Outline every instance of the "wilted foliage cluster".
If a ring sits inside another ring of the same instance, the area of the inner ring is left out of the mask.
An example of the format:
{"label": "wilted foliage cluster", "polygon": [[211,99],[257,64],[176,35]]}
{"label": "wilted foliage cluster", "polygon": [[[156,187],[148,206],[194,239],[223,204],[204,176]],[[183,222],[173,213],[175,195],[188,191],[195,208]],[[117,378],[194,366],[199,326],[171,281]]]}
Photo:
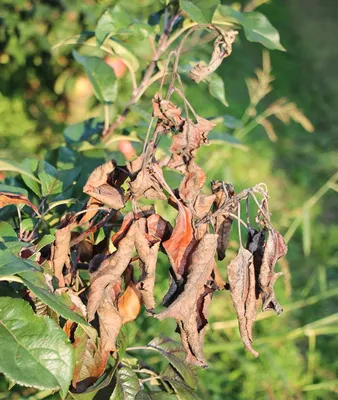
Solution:
{"label": "wilted foliage cluster", "polygon": [[[0,206],[16,205],[18,216],[9,215],[15,222],[14,229],[8,222],[1,222],[0,229],[2,258],[0,266],[1,280],[13,283],[5,287],[9,296],[1,298],[0,313],[6,325],[8,341],[12,336],[21,338],[26,370],[30,361],[36,370],[24,378],[15,363],[14,345],[9,347],[8,354],[11,363],[0,362],[0,369],[14,382],[39,388],[60,389],[61,397],[94,396],[98,391],[112,384],[112,377],[117,376],[111,399],[154,398],[162,392],[170,398],[196,398],[192,389],[196,384],[190,365],[206,367],[207,363],[203,353],[203,340],[207,330],[209,306],[215,291],[222,290],[225,301],[231,301],[237,315],[240,334],[245,348],[257,357],[259,353],[254,349],[252,330],[257,310],[283,312],[275,296],[274,285],[281,273],[275,273],[276,262],[287,253],[287,248],[282,235],[274,228],[270,219],[268,190],[264,182],[236,193],[236,182],[212,181],[208,184],[205,170],[197,164],[196,155],[200,147],[208,144],[208,134],[217,126],[213,120],[197,114],[186,95],[179,63],[184,46],[190,36],[201,30],[206,30],[206,41],[213,41],[213,50],[208,63],[200,61],[190,68],[188,76],[195,82],[207,81],[211,95],[226,103],[222,87],[213,74],[226,57],[230,56],[238,32],[232,28],[242,25],[249,40],[261,42],[271,49],[282,49],[278,34],[264,16],[258,13],[241,13],[226,6],[219,6],[217,1],[202,10],[205,15],[201,20],[191,1],[181,1],[181,11],[176,4],[165,8],[166,22],[151,62],[145,71],[141,83],[137,86],[132,56],[111,39],[113,30],[118,35],[126,27],[117,25],[115,13],[108,10],[99,21],[95,38],[85,35],[62,43],[94,46],[92,38],[101,50],[112,41],[112,48],[125,62],[130,72],[134,91],[124,110],[110,126],[106,106],[116,98],[117,82],[109,82],[110,71],[95,57],[83,56],[74,51],[74,58],[85,68],[98,100],[103,103],[106,114],[104,123],[89,127],[95,132],[100,131],[99,146],[107,145],[148,86],[160,80],[159,90],[152,99],[152,110],[140,155],[122,164],[109,157],[94,169],[86,166],[86,161],[81,152],[95,147],[89,141],[75,153],[71,147],[75,141],[72,132],[68,132],[67,144],[58,155],[58,170],[46,161],[27,160],[22,165],[4,160],[0,161],[1,170],[16,172],[35,197],[30,201],[27,190],[14,186],[1,187]],[[145,348],[126,348],[123,325],[137,318],[143,305],[149,316],[161,320],[171,318],[176,321],[185,355],[179,345],[166,338],[155,339]],[[265,117],[257,120],[274,140],[268,117],[275,114],[287,122],[292,118],[311,129],[311,125],[294,104],[283,100],[268,107]],[[146,350],[157,351],[170,363],[159,375],[141,361],[136,365],[124,360],[125,351]],[[254,114],[256,105],[269,90],[270,69],[265,55],[265,68],[257,73],[257,79],[248,83],[251,101],[247,114],[248,121]],[[159,252],[167,256],[168,289],[161,304],[156,304],[154,295]],[[44,332],[44,341],[57,349],[56,362],[49,365],[48,359],[36,355],[36,342],[28,340],[24,332],[31,324],[34,335]],[[179,45],[165,57],[160,69],[156,64],[173,42],[170,35],[182,22],[182,14],[192,21],[192,26],[181,26]],[[233,224],[238,234],[238,254],[231,260],[225,257]],[[161,200],[178,211],[173,227],[158,206]],[[127,35],[140,34],[144,27],[130,23],[121,9],[114,10],[128,26]],[[83,207],[71,208],[72,203],[80,203],[78,198],[62,197],[77,188],[87,196]],[[165,176],[168,169],[181,176],[179,187],[170,187]],[[22,204],[31,209],[29,222],[22,224]],[[55,216],[50,211],[60,206],[67,206],[62,215]],[[169,143],[165,156],[157,150],[163,141]],[[226,281],[222,278],[223,272],[218,270],[217,261],[226,271]],[[143,385],[153,376],[157,384]],[[257,38],[253,32],[264,25]],[[88,129],[80,138],[87,140]],[[74,168],[67,167],[73,157]]]}

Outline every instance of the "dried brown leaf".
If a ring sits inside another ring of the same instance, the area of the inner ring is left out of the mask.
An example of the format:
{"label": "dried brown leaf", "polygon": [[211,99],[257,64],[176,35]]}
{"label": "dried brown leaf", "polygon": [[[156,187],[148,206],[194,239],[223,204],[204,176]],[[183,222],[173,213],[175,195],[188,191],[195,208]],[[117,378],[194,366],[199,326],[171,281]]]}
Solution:
{"label": "dried brown leaf", "polygon": [[141,293],[137,286],[132,279],[128,284],[123,294],[118,300],[118,309],[119,313],[123,318],[123,324],[135,320],[139,314],[141,308],[142,302],[142,298]]}
{"label": "dried brown leaf", "polygon": [[232,45],[238,32],[231,30],[227,32],[222,32],[216,39],[214,43],[214,49],[210,61],[208,65],[204,65],[201,63],[197,64],[190,72],[189,75],[194,81],[198,83],[209,76],[211,74],[220,66],[224,58],[228,57],[232,51]]}
{"label": "dried brown leaf", "polygon": [[196,249],[192,255],[189,272],[184,290],[170,306],[168,309],[156,315],[156,318],[162,320],[166,318],[175,318],[178,324],[181,336],[182,342],[186,352],[186,360],[191,363],[200,366],[206,366],[203,354],[203,338],[204,334],[203,330],[207,323],[207,314],[206,316],[207,307],[210,302],[209,294],[214,290],[206,285],[214,266],[214,258],[217,242],[217,235],[213,234],[206,234],[197,245]]}
{"label": "dried brown leaf", "polygon": [[[215,200],[215,196],[214,194],[210,195],[199,194],[194,204],[195,217],[199,220],[201,220],[207,216],[209,214],[211,207]],[[195,229],[195,236],[196,240],[200,240],[205,234],[205,233],[209,232],[209,224],[207,223],[202,223],[204,224],[199,224]]]}
{"label": "dried brown leaf", "polygon": [[[145,157],[143,154],[135,160],[131,162],[127,163],[127,167],[132,176],[129,186],[133,196],[136,200],[142,197],[149,199],[156,199],[165,200],[166,198],[165,194],[163,193],[162,188],[156,177],[152,172],[152,166],[156,162],[152,159],[152,165],[149,166],[145,159]],[[159,167],[158,170],[161,171]]]}
{"label": "dried brown leaf", "polygon": [[118,210],[124,207],[124,196],[123,191],[120,187],[116,187],[112,186],[111,181],[115,178],[113,178],[116,166],[116,162],[112,160],[96,168],[90,175],[83,189],[84,193],[85,193],[102,203],[107,205],[113,209]]}
{"label": "dried brown leaf", "polygon": [[189,166],[187,168],[187,172],[184,177],[180,185],[179,190],[180,197],[186,204],[190,204],[194,203],[196,199],[199,194],[201,189],[205,183],[206,177],[202,169],[194,162],[190,162]]}
{"label": "dried brown leaf", "polygon": [[277,231],[269,230],[268,238],[265,245],[264,254],[258,280],[260,289],[262,294],[262,311],[271,310],[275,310],[278,315],[283,311],[280,305],[276,299],[273,286],[278,278],[283,273],[275,273],[274,268],[279,258],[283,257],[287,252],[287,246],[282,235]]}
{"label": "dried brown leaf", "polygon": [[28,206],[34,210],[36,214],[40,215],[39,214],[37,207],[32,203],[31,203],[29,199],[23,195],[19,194],[16,194],[8,192],[0,192],[0,209],[8,205],[20,204],[24,204]]}
{"label": "dried brown leaf", "polygon": [[[229,244],[230,235],[233,219],[228,213],[236,213],[237,207],[234,203],[234,205],[227,208],[223,213],[219,214],[215,217],[214,226],[215,233],[219,234],[218,239],[217,252],[219,260],[223,260],[226,254],[226,250]],[[213,210],[214,212],[220,209],[225,202],[235,196],[235,192],[231,184],[228,184],[221,181],[213,181],[212,184],[212,192],[216,196]]]}
{"label": "dried brown leaf", "polygon": [[179,129],[182,124],[184,120],[181,116],[182,110],[169,100],[162,99],[159,93],[156,93],[152,101],[153,109],[153,115],[158,118],[160,123],[164,130],[169,130],[170,128]]}
{"label": "dried brown leaf", "polygon": [[241,247],[237,255],[228,266],[228,279],[230,287],[230,291],[233,305],[236,311],[239,327],[240,334],[245,348],[249,351],[256,357],[260,354],[252,348],[252,324],[255,318],[256,314],[255,280],[254,267],[252,261],[253,256],[251,252]]}
{"label": "dried brown leaf", "polygon": [[180,202],[178,202],[178,215],[176,219],[176,224],[169,240],[163,242],[163,246],[167,254],[172,267],[172,272],[174,276],[171,276],[169,290],[163,300],[163,305],[168,306],[176,298],[182,284],[188,273],[189,258],[193,249],[196,245],[196,241],[194,237],[194,233],[192,225],[192,212]]}
{"label": "dried brown leaf", "polygon": [[[128,266],[134,250],[134,244],[136,225],[132,223],[131,225],[123,238],[119,241],[117,250],[111,255],[105,258],[101,263],[98,269],[91,273],[90,280],[91,283],[87,308],[88,316],[88,320],[90,321],[94,319],[95,313],[101,303],[107,296],[106,290],[113,286],[118,281],[125,270]],[[109,313],[111,300],[108,299],[105,304],[105,312]],[[90,265],[90,271],[93,270],[92,265],[95,261],[96,257],[95,256]]]}

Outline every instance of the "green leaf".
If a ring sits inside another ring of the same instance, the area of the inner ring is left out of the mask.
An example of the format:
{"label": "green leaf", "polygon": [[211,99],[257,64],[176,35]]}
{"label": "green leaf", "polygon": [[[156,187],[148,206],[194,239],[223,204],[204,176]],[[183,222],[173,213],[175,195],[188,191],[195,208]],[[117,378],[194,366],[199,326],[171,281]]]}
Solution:
{"label": "green leaf", "polygon": [[177,400],[177,396],[174,394],[173,394],[166,392],[162,392],[158,391],[146,392],[142,391],[136,394],[135,400]]}
{"label": "green leaf", "polygon": [[226,100],[225,93],[224,83],[221,77],[216,74],[212,74],[210,78],[210,80],[208,84],[209,91],[212,96],[220,101],[224,106],[228,107],[228,104]]}
{"label": "green leaf", "polygon": [[69,300],[69,302],[62,296],[50,292],[46,289],[42,287],[36,285],[29,280],[24,278],[28,277],[21,273],[21,277],[25,286],[27,286],[33,293],[37,297],[44,303],[58,314],[67,320],[73,321],[83,325],[88,325],[88,323],[78,314],[72,311],[69,307],[71,303]]}
{"label": "green leaf", "polygon": [[[22,175],[22,178],[25,184],[40,198],[41,196],[41,188],[39,182],[26,175]],[[36,177],[35,173],[37,172],[38,166],[38,160],[32,159],[27,159],[25,160],[24,160],[22,164],[21,164],[24,169],[30,172],[30,173]]]}
{"label": "green leaf", "polygon": [[113,35],[121,30],[125,30],[132,22],[130,15],[119,6],[117,5],[112,9],[108,9],[100,18],[98,22],[96,27],[95,34],[98,44],[101,46],[109,34],[109,36]]}
{"label": "green leaf", "polygon": [[125,366],[117,370],[116,379],[116,385],[112,394],[109,400],[135,400],[136,395],[141,389],[138,378],[135,372],[131,369]]}
{"label": "green leaf", "polygon": [[52,319],[35,315],[29,304],[23,300],[6,297],[0,297],[0,371],[10,379],[22,385],[35,387],[41,389],[60,389],[61,398],[65,398],[71,381],[74,367],[74,356],[72,347],[66,335]]}
{"label": "green leaf", "polygon": [[97,134],[101,134],[103,129],[103,123],[97,119],[93,118],[86,120],[79,123],[73,124],[67,127],[64,131],[64,136],[67,144],[70,145],[74,143],[82,142],[83,141],[87,141]]}
{"label": "green leaf", "polygon": [[127,66],[134,71],[137,71],[139,67],[139,63],[137,57],[136,57],[124,46],[115,40],[111,39],[111,40],[105,42],[105,46],[109,46],[112,50],[118,57],[122,59]]}
{"label": "green leaf", "polygon": [[310,209],[306,206],[303,210],[302,232],[303,234],[303,248],[304,254],[307,258],[310,255],[311,251],[311,216]]}
{"label": "green leaf", "polygon": [[0,277],[13,275],[18,274],[24,272],[37,272],[42,270],[38,267],[37,264],[32,261],[15,256],[9,248],[5,250],[0,250]]}
{"label": "green leaf", "polygon": [[20,174],[28,177],[32,180],[37,181],[35,182],[41,183],[39,179],[34,176],[31,172],[21,165],[13,161],[4,159],[0,159],[0,171],[9,171],[16,172]]}
{"label": "green leaf", "polygon": [[75,60],[83,66],[93,86],[95,94],[98,100],[103,103],[110,103],[115,101],[117,96],[118,89],[118,85],[113,69],[108,65],[101,59],[97,57],[87,56],[80,55],[79,53],[74,50],[73,53]]}
{"label": "green leaf", "polygon": [[38,176],[41,181],[42,196],[48,196],[48,195],[60,193],[62,190],[62,186],[61,182],[57,178],[57,170],[52,165],[42,159],[39,163],[38,172]]}
{"label": "green leaf", "polygon": [[258,12],[252,12],[242,13],[233,9],[233,7],[222,5],[217,8],[217,16],[213,20],[214,24],[225,22],[234,22],[243,26],[247,39],[252,42],[257,42],[272,50],[278,50],[285,51],[285,48],[281,45],[278,31],[274,28],[266,17],[266,16]]}
{"label": "green leaf", "polygon": [[2,221],[0,223],[0,241],[1,241],[5,242],[9,240],[12,241],[16,241],[18,240],[17,235],[13,228],[8,222]]}
{"label": "green leaf", "polygon": [[157,351],[164,356],[180,375],[187,384],[193,388],[197,387],[197,382],[196,378],[195,373],[191,367],[181,358],[184,353],[181,345],[175,342],[168,338],[160,337],[161,338],[156,338],[149,343],[148,346]]}
{"label": "green leaf", "polygon": [[223,122],[225,126],[231,129],[238,129],[242,127],[242,122],[238,119],[234,117],[231,115],[225,115],[221,118],[223,118]]}
{"label": "green leaf", "polygon": [[179,3],[182,10],[187,14],[189,18],[195,22],[200,23],[211,23],[215,11],[221,2],[218,0],[180,0]]}

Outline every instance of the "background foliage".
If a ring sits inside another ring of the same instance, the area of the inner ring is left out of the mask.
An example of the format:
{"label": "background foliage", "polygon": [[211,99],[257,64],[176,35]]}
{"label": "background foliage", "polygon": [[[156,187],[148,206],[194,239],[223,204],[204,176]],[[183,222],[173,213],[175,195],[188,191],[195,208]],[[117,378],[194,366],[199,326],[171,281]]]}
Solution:
{"label": "background foliage", "polygon": [[[206,336],[206,354],[210,368],[198,372],[200,397],[213,399],[292,398],[330,399],[337,395],[337,294],[337,248],[338,232],[336,202],[336,179],[329,181],[338,169],[337,144],[337,77],[335,73],[336,57],[335,47],[337,8],[334,1],[300,0],[273,1],[258,8],[280,32],[281,41],[287,52],[270,52],[274,87],[258,106],[258,115],[277,99],[286,97],[297,105],[311,121],[316,130],[310,134],[292,120],[288,126],[272,116],[277,142],[270,141],[263,126],[259,124],[244,136],[238,129],[238,123],[250,102],[245,80],[254,76],[255,69],[262,68],[262,46],[245,41],[243,34],[236,42],[232,56],[225,61],[218,72],[224,83],[228,109],[221,102],[209,96],[207,84],[189,84],[186,94],[198,112],[204,116],[224,117],[213,143],[199,154],[199,164],[204,166],[209,179],[223,179],[234,183],[237,190],[264,180],[270,189],[273,218],[277,227],[290,238],[287,262],[280,265],[286,276],[277,282],[277,290],[285,311],[279,318],[271,318],[270,313],[262,315],[256,326],[256,346],[261,355],[257,360],[243,350],[229,298],[224,292],[218,293],[210,312],[210,330]],[[0,136],[2,144],[0,156],[20,161],[26,157],[39,156],[54,160],[65,135],[68,145],[78,130],[65,127],[94,116],[103,121],[103,110],[97,101],[82,69],[72,56],[73,45],[51,50],[55,44],[80,32],[93,30],[103,12],[114,4],[110,1],[5,1],[1,4],[0,35]],[[171,335],[173,328],[172,321],[159,322],[142,317],[127,326],[128,341],[134,345],[144,345],[161,333]],[[122,2],[127,12],[143,21],[164,6],[159,2],[146,1]],[[112,121],[127,101],[131,90],[130,78],[119,81],[118,101],[111,105],[109,110]],[[141,117],[135,112],[128,117],[129,132],[121,130],[117,134],[144,135],[146,127]],[[12,395],[7,394],[8,383],[4,378],[1,382],[2,398],[38,398],[34,391],[15,386]],[[143,68],[151,56],[147,41],[139,39],[130,45]],[[206,44],[198,47],[195,56],[207,60],[211,48]],[[154,87],[147,91],[141,105],[149,112]],[[103,157],[88,151],[83,159],[99,163]],[[87,163],[81,173],[83,182],[94,164]],[[113,141],[110,145],[112,157],[122,158]],[[151,354],[149,361],[156,362],[160,359]],[[163,274],[162,285],[167,285]]]}

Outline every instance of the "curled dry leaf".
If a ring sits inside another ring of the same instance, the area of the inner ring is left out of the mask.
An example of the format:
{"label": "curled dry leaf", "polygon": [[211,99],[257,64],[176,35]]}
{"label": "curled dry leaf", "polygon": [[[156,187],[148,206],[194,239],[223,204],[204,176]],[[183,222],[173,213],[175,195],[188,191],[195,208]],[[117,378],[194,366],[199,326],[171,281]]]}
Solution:
{"label": "curled dry leaf", "polygon": [[153,313],[155,308],[154,290],[157,259],[160,243],[160,238],[153,244],[148,240],[147,236],[151,236],[146,232],[147,222],[146,218],[141,218],[136,222],[137,226],[137,229],[135,237],[135,246],[140,259],[141,276],[137,287],[140,291],[143,301],[148,312]]}
{"label": "curled dry leaf", "polygon": [[[196,219],[201,220],[207,216],[210,212],[211,207],[215,200],[215,196],[214,194],[210,195],[199,194],[194,204],[194,212]],[[203,237],[205,233],[209,232],[209,227],[208,223],[202,223],[204,224],[199,224],[195,229],[195,237],[198,241],[199,240]]]}
{"label": "curled dry leaf", "polygon": [[221,64],[224,58],[228,57],[232,51],[232,45],[235,39],[238,32],[231,30],[227,32],[221,32],[216,39],[214,43],[214,48],[211,59],[208,65],[204,65],[201,63],[197,64],[190,72],[189,75],[194,81],[198,83],[207,77],[214,72]]}
{"label": "curled dry leaf", "polygon": [[271,310],[275,310],[278,316],[283,310],[276,299],[273,286],[276,281],[282,274],[281,272],[277,273],[274,272],[274,268],[279,258],[283,257],[287,252],[287,246],[282,235],[277,231],[269,230],[268,238],[265,245],[265,249],[259,276],[259,286],[261,291],[263,304],[262,307],[262,311]]}
{"label": "curled dry leaf", "polygon": [[107,205],[111,208],[117,210],[123,208],[125,204],[124,199],[123,191],[120,187],[112,185],[114,178],[114,174],[116,167],[116,162],[112,160],[96,168],[90,175],[83,189],[84,193],[85,193],[102,203]]}
{"label": "curled dry leaf", "polygon": [[180,197],[186,204],[190,204],[194,203],[196,199],[199,194],[201,189],[205,183],[206,177],[203,171],[196,163],[192,161],[187,167],[187,171],[180,185],[179,190]]}
{"label": "curled dry leaf", "polygon": [[182,110],[170,101],[162,99],[160,93],[156,93],[152,101],[153,109],[153,115],[159,119],[158,130],[161,131],[166,131],[172,128],[178,130],[181,126],[184,120],[181,116]]}
{"label": "curled dry leaf", "polygon": [[[229,207],[222,213],[217,215],[214,220],[214,227],[215,233],[219,234],[217,248],[218,259],[223,260],[226,254],[226,250],[228,246],[233,219],[229,214],[229,212],[234,214],[238,208],[235,202],[233,205]],[[214,212],[220,209],[224,203],[235,196],[235,191],[231,184],[228,184],[221,181],[212,181],[212,191],[215,196],[215,201],[213,209]]]}
{"label": "curled dry leaf", "polygon": [[156,177],[153,173],[152,170],[153,165],[156,164],[153,159],[151,163],[151,167],[148,163],[144,155],[143,154],[135,160],[126,164],[129,171],[132,176],[131,180],[129,184],[132,195],[136,200],[142,197],[149,199],[154,199],[165,200],[166,197],[162,190],[161,186]]}
{"label": "curled dry leaf", "polygon": [[239,327],[240,334],[245,348],[249,351],[256,357],[260,354],[252,348],[252,322],[255,318],[256,314],[255,279],[254,268],[252,262],[252,256],[251,252],[241,246],[237,255],[228,266],[228,279],[230,287],[230,291],[233,305],[236,311]]}
{"label": "curled dry leaf", "polygon": [[20,204],[24,204],[28,206],[34,210],[36,214],[40,215],[39,214],[37,207],[32,203],[31,203],[29,199],[23,195],[19,194],[16,194],[8,192],[0,192],[0,208],[2,208],[8,205]]}
{"label": "curled dry leaf", "polygon": [[188,167],[191,161],[195,156],[197,150],[201,145],[203,143],[208,145],[208,134],[213,128],[216,125],[205,119],[198,117],[196,123],[190,120],[185,121],[183,127],[179,133],[173,136],[173,140],[170,149],[172,156],[168,164],[168,167],[179,171],[183,173],[189,172]]}
{"label": "curled dry leaf", "polygon": [[71,268],[70,253],[71,231],[76,225],[75,217],[69,214],[63,221],[60,228],[55,231],[55,240],[51,247],[51,254],[50,261],[53,272],[59,283],[59,287],[65,286],[65,281],[63,271],[65,265],[69,273]]}
{"label": "curled dry leaf", "polygon": [[163,300],[163,305],[168,306],[177,296],[181,291],[183,283],[186,278],[188,272],[189,258],[193,249],[196,245],[196,241],[194,237],[194,233],[192,225],[192,212],[180,202],[178,202],[178,215],[176,219],[176,224],[169,240],[163,242],[163,246],[168,256],[172,269],[172,275],[170,279],[170,286],[168,291]]}
{"label": "curled dry leaf", "polygon": [[179,328],[183,345],[185,349],[187,361],[198,366],[206,366],[202,350],[204,333],[203,330],[207,323],[207,307],[210,302],[210,295],[214,289],[207,286],[207,282],[212,272],[214,265],[214,258],[217,241],[217,235],[213,234],[206,234],[200,241],[197,246],[192,255],[191,261],[189,264],[189,272],[184,290],[170,306],[167,310],[163,311],[155,316],[157,318],[161,320],[168,318],[175,318]]}
{"label": "curled dry leaf", "polygon": [[[135,224],[131,224],[131,225],[123,238],[119,241],[117,249],[113,254],[105,258],[101,263],[99,267],[96,271],[91,273],[90,278],[91,283],[87,307],[88,319],[90,321],[94,319],[95,313],[100,304],[107,295],[106,290],[113,286],[118,281],[125,270],[128,266],[133,253],[136,227]],[[90,271],[94,271],[91,265],[95,263],[96,255],[90,265]],[[110,300],[108,300],[105,306],[107,310],[109,308]]]}

